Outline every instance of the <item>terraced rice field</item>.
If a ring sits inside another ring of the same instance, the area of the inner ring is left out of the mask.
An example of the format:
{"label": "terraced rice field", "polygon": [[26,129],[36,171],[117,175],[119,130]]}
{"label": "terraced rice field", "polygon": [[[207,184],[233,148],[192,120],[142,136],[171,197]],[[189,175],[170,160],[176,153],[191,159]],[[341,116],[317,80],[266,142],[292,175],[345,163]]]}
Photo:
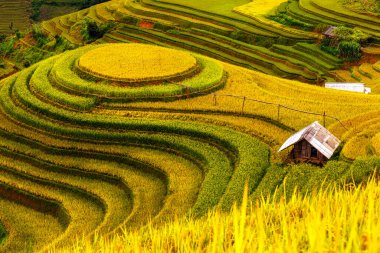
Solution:
{"label": "terraced rice field", "polygon": [[[103,70],[107,75],[99,76],[97,71],[83,70],[82,59],[100,63],[108,60],[100,54],[118,46],[127,52],[132,48],[148,53],[168,49],[130,44],[104,44],[83,47],[45,60],[1,81],[0,104],[0,170],[1,220],[8,234],[0,248],[0,252],[17,252],[25,248],[25,236],[33,251],[69,246],[80,234],[89,239],[97,233],[106,236],[128,229],[137,228],[151,220],[156,223],[192,212],[196,216],[201,216],[215,206],[228,211],[234,201],[241,201],[245,181],[249,178],[249,192],[253,200],[265,189],[270,192],[283,182],[285,174],[279,175],[277,181],[272,180],[279,167],[270,163],[281,160],[276,151],[281,144],[293,131],[316,119],[316,115],[303,115],[282,107],[281,118],[277,119],[277,103],[310,111],[323,111],[340,118],[354,117],[379,105],[380,97],[327,90],[293,81],[279,79],[220,62],[192,53],[172,50],[172,57],[195,59],[196,65],[187,65],[188,71],[181,70],[184,65],[173,66],[171,83],[157,78],[148,80],[141,78],[114,80],[121,74]],[[159,77],[161,67],[157,65],[157,57],[150,60],[131,54],[131,60],[136,64],[144,64],[152,76]],[[242,97],[250,97],[273,103],[273,111],[269,105],[247,100],[242,114]],[[341,130],[331,119],[326,122],[337,135]],[[19,221],[26,219],[28,213],[30,226],[27,231]],[[121,64],[116,56],[113,66]],[[304,94],[301,99],[296,96],[301,90]],[[235,94],[238,99],[222,95]],[[161,61],[166,61],[163,53]]]}
{"label": "terraced rice field", "polygon": [[[328,72],[341,66],[341,61],[333,56],[326,60],[325,54],[317,47],[309,46],[305,44],[314,42],[318,39],[318,35],[287,28],[270,22],[244,16],[234,12],[232,6],[240,3],[231,1],[224,5],[217,5],[221,9],[210,12],[203,9],[198,2],[193,4],[175,3],[147,0],[136,2],[129,0],[116,0],[94,6],[86,10],[57,18],[42,23],[43,28],[53,35],[62,35],[73,43],[80,44],[81,40],[70,29],[76,22],[86,17],[100,23],[108,21],[116,21],[118,25],[116,30],[112,31],[99,40],[99,43],[139,42],[185,49],[231,63],[269,74],[313,83],[325,79],[331,80],[335,77]],[[239,40],[230,35],[239,31],[247,38]],[[143,23],[149,23],[154,29],[147,29],[143,27]],[[159,28],[160,23],[168,28]],[[278,46],[282,46],[284,50],[278,50]],[[211,3],[204,3],[205,6]]]}
{"label": "terraced rice field", "polygon": [[4,33],[7,34],[12,33],[16,30],[20,30],[22,31],[27,29],[30,25],[29,17],[30,15],[30,2],[23,0],[5,0],[0,2],[0,33]]}
{"label": "terraced rice field", "polygon": [[[116,27],[95,43],[51,57],[17,73],[5,73],[0,86],[0,252],[44,251],[71,246],[79,237],[87,240],[107,238],[130,231],[135,231],[146,224],[159,225],[176,217],[202,217],[213,207],[229,211],[234,202],[241,202],[246,181],[249,200],[256,201],[280,188],[285,189],[284,198],[291,196],[296,189],[305,194],[323,183],[361,182],[378,166],[380,151],[380,100],[379,89],[380,63],[362,63],[349,71],[339,70],[344,61],[321,51],[314,42],[320,38],[316,34],[297,30],[267,21],[264,14],[240,13],[235,7],[253,7],[249,0],[234,0],[222,4],[218,1],[150,0],[113,0],[84,10],[43,22],[42,26],[51,36],[60,35],[80,46],[83,40],[70,28],[85,18],[90,18],[99,24],[111,21],[116,22]],[[342,141],[341,150],[322,170],[308,165],[283,165],[287,152],[277,153],[278,148],[292,134],[317,119]],[[325,5],[320,0],[300,0],[280,4],[287,14],[300,20],[316,24],[322,19],[329,24],[344,22],[350,13],[334,0]],[[374,93],[367,95],[327,89],[306,83],[319,82],[323,80],[365,81]],[[371,18],[357,14],[348,24],[364,27],[376,38],[378,29]],[[253,41],[236,38],[240,33]],[[366,52],[376,54],[376,45]],[[269,10],[274,11],[271,5],[262,5]]]}

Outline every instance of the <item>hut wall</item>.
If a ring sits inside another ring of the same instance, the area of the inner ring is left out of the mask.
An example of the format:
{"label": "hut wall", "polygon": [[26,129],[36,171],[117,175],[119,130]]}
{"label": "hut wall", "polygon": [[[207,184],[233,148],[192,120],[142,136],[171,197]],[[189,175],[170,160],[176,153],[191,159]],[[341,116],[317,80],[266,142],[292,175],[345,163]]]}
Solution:
{"label": "hut wall", "polygon": [[306,162],[310,162],[319,164],[324,162],[327,161],[327,158],[310,144],[305,140],[303,140],[293,145],[295,146],[294,147],[290,155],[291,159],[295,161]]}

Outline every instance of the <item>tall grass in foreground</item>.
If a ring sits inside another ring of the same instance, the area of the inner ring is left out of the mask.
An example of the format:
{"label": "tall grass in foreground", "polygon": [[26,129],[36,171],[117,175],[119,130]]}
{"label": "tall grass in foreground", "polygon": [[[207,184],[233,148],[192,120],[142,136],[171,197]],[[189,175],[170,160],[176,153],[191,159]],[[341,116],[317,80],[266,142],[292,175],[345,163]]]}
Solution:
{"label": "tall grass in foreground", "polygon": [[77,242],[71,249],[56,250],[52,252],[357,252],[361,251],[370,252],[380,252],[380,224],[379,220],[380,208],[380,184],[371,179],[366,185],[344,190],[340,189],[321,190],[313,193],[306,197],[296,193],[286,203],[283,199],[277,200],[263,200],[258,203],[249,204],[247,200],[247,189],[245,192],[242,207],[234,207],[230,213],[222,213],[217,210],[211,211],[204,217],[200,219],[194,219],[188,218],[178,219],[157,228],[151,225],[146,226],[135,232],[126,231],[121,235],[116,235],[111,238],[97,237],[94,242],[82,240]]}

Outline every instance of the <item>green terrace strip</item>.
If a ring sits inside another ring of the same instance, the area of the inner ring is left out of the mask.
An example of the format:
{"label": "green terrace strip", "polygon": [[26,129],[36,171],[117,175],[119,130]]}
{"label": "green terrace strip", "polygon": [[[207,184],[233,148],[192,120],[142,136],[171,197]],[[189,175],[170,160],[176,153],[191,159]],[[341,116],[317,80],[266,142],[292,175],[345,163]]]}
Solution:
{"label": "green terrace strip", "polygon": [[[204,36],[204,37],[219,41],[220,43],[217,44],[225,43],[234,47],[239,47],[240,50],[244,50],[247,53],[255,54],[273,61],[274,62],[280,62],[288,64],[292,62],[292,69],[297,70],[302,70],[306,72],[301,75],[311,78],[306,74],[313,75],[310,73],[315,72],[313,67],[309,66],[304,62],[297,59],[298,58],[293,58],[289,55],[284,55],[276,53],[265,47],[258,46],[238,41],[228,37],[197,29],[192,29],[192,33]],[[313,53],[317,57],[323,56],[327,58],[331,63],[331,61],[335,63],[338,60],[337,65],[341,64],[341,60],[340,62],[339,59],[321,51],[317,46],[313,44],[303,43],[298,43],[293,47],[302,51],[306,50]],[[305,71],[305,66],[310,72]]]}
{"label": "green terrace strip", "polygon": [[54,87],[49,80],[49,73],[57,57],[54,57],[40,63],[33,76],[30,81],[31,87],[43,97],[51,100],[54,102],[58,103],[62,106],[67,106],[72,107],[75,109],[86,110],[91,108],[95,105],[96,101],[96,97],[86,97],[74,95],[64,92]]}
{"label": "green terrace strip", "polygon": [[104,83],[97,83],[82,78],[71,69],[75,67],[75,62],[82,54],[94,48],[95,47],[85,47],[65,54],[61,58],[57,60],[51,71],[51,75],[53,80],[60,88],[76,94],[81,94],[89,96],[97,96],[100,98],[117,98],[126,101],[140,99],[163,99],[185,94],[187,86],[190,90],[190,93],[202,91],[206,91],[217,88],[225,83],[225,73],[222,66],[214,61],[203,57],[199,57],[198,60],[201,67],[201,71],[198,75],[180,82],[180,84],[172,83],[140,87],[122,87],[114,86]]}
{"label": "green terrace strip", "polygon": [[305,53],[307,53],[312,55],[315,57],[319,58],[325,62],[328,63],[333,64],[337,66],[339,66],[344,62],[339,58],[337,57],[327,53],[319,49],[318,45],[305,43],[297,43],[297,44],[293,46],[293,48]]}
{"label": "green terrace strip", "polygon": [[306,62],[313,67],[318,69],[320,75],[336,68],[336,66],[330,64],[330,61],[325,61],[318,59],[317,59],[308,53],[305,53],[296,49],[287,46],[279,45],[273,45],[272,49],[274,52],[281,53],[288,55],[294,58],[301,59],[305,62]]}
{"label": "green terrace strip", "polygon": [[[262,47],[250,46],[252,45],[246,46],[250,49],[256,49],[256,51],[246,52],[245,48],[240,47],[238,48],[234,45],[230,45],[228,44],[224,45],[220,43],[215,44],[215,38],[208,38],[203,35],[199,36],[192,33],[179,31],[171,35],[176,39],[182,39],[186,41],[194,42],[198,45],[202,45],[202,48],[210,47],[220,52],[233,55],[248,61],[252,64],[253,63],[264,66],[275,71],[278,75],[287,76],[294,74],[301,76],[305,76],[306,79],[313,79],[314,77],[309,74],[303,73],[298,69],[293,69],[289,67],[283,62],[282,62],[277,59],[273,60],[270,56],[271,54],[274,55],[274,53],[263,53]],[[241,43],[242,44],[248,45],[244,43]],[[217,36],[220,38],[222,36]],[[240,44],[238,41],[237,44]]]}
{"label": "green terrace strip", "polygon": [[274,194],[283,181],[287,173],[287,170],[286,170],[279,165],[275,164],[272,164],[267,170],[264,176],[256,189],[250,196],[251,199],[254,203],[263,199],[264,197],[264,199],[268,198]]}

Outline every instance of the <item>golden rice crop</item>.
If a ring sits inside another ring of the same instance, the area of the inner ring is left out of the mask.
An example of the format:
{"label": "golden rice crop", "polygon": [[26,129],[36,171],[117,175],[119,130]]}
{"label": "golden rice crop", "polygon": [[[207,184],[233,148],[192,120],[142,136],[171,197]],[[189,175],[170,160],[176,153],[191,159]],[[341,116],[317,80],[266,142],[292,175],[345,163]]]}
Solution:
{"label": "golden rice crop", "polygon": [[255,16],[268,14],[272,12],[274,10],[282,3],[286,2],[288,0],[252,0],[252,2],[244,5],[240,6],[234,8],[235,11],[243,13],[250,16]]}
{"label": "golden rice crop", "polygon": [[[380,223],[377,215],[380,211],[380,187],[379,183],[372,180],[365,186],[360,186],[353,189],[326,189],[315,192],[305,197],[295,193],[286,203],[282,198],[279,202],[273,198],[250,204],[247,208],[244,204],[239,208],[234,207],[230,213],[222,213],[217,210],[209,212],[207,216],[200,219],[177,219],[160,227],[149,225],[134,232],[125,231],[123,235],[116,235],[112,238],[98,237],[95,242],[80,240],[70,248],[55,250],[51,252],[99,252],[103,253],[114,252],[239,252],[355,252],[363,251],[368,252],[380,252],[380,235],[376,231],[380,231]],[[246,194],[243,203],[248,203]]]}
{"label": "golden rice crop", "polygon": [[80,57],[78,64],[80,68],[92,74],[112,80],[128,81],[151,80],[160,80],[165,78],[178,76],[193,69],[197,66],[196,58],[189,53],[171,49],[156,46],[139,44],[114,44],[91,50]]}

